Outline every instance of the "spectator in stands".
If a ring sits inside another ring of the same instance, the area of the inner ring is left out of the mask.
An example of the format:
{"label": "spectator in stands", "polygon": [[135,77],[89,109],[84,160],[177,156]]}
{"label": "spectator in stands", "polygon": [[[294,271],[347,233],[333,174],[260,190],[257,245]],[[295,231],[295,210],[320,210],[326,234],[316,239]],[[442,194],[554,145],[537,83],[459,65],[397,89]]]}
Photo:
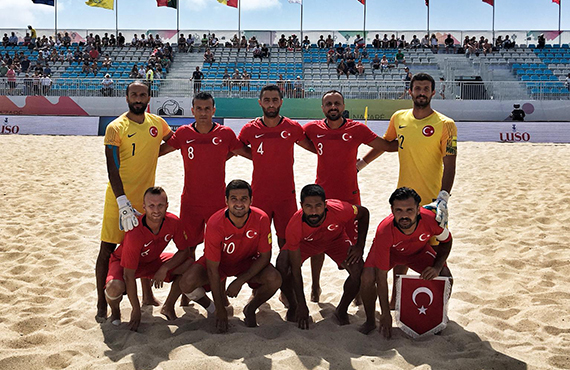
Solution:
{"label": "spectator in stands", "polygon": [[16,37],[15,32],[11,32],[11,34],[9,40],[9,45],[13,46],[17,46],[19,41],[17,35]]}
{"label": "spectator in stands", "polygon": [[365,47],[366,43],[364,37],[363,37],[359,34],[357,34],[355,39],[354,42],[355,48],[357,51],[360,47],[361,48]]}
{"label": "spectator in stands", "polygon": [[336,52],[334,48],[330,48],[326,55],[327,57],[327,65],[329,65],[332,63],[336,63],[337,58],[336,56]]}
{"label": "spectator in stands", "polygon": [[538,37],[538,41],[537,48],[539,49],[543,49],[545,46],[546,41],[545,38],[544,34],[540,34]]}
{"label": "spectator in stands", "polygon": [[27,73],[29,69],[30,65],[30,62],[27,56],[24,56],[20,64],[21,64],[21,69],[23,73]]}
{"label": "spectator in stands", "polygon": [[13,65],[9,65],[8,69],[5,75],[7,79],[9,90],[8,88],[7,95],[12,95],[17,85],[16,80],[16,73]]}
{"label": "spectator in stands", "polygon": [[339,64],[338,64],[336,69],[337,71],[337,78],[340,78],[341,73],[342,74],[346,75],[347,79],[349,78],[348,68],[345,62],[341,59]]}
{"label": "spectator in stands", "polygon": [[345,52],[345,48],[343,47],[342,43],[339,42],[335,50],[336,52],[336,60],[343,59],[344,57]]}
{"label": "spectator in stands", "polygon": [[349,57],[346,58],[346,66],[348,70],[348,74],[354,75],[358,74],[357,73],[356,63],[354,57],[349,56]]}
{"label": "spectator in stands", "polygon": [[446,85],[445,80],[443,77],[440,77],[440,85],[439,94],[442,99],[445,100],[446,96],[445,98]]}
{"label": "spectator in stands", "polygon": [[110,37],[109,42],[109,46],[114,47],[117,45],[117,39],[116,39],[114,34],[111,34]]}
{"label": "spectator in stands", "polygon": [[93,33],[90,33],[86,38],[86,44],[90,44],[94,43],[95,39],[93,35]]}
{"label": "spectator in stands", "polygon": [[108,55],[110,54],[106,53],[104,58],[102,62],[102,68],[110,68],[112,65],[112,58]]}
{"label": "spectator in stands", "polygon": [[65,32],[63,37],[62,40],[62,45],[67,48],[69,48],[71,44],[71,39],[68,33],[69,32]]}
{"label": "spectator in stands", "polygon": [[412,40],[411,40],[409,45],[410,47],[415,49],[420,47],[421,46],[421,42],[420,39],[418,39],[416,35],[413,35]]}
{"label": "spectator in stands", "polygon": [[365,72],[365,68],[361,60],[359,60],[356,66],[357,74],[357,76],[363,76]]}
{"label": "spectator in stands", "polygon": [[321,49],[327,48],[326,47],[326,42],[323,35],[320,35],[320,37],[317,42],[317,47]]}
{"label": "spectator in stands", "polygon": [[429,36],[427,33],[422,39],[420,43],[422,48],[430,48],[430,41]]}
{"label": "spectator in stands", "polygon": [[410,87],[410,82],[412,78],[412,74],[407,66],[406,68],[405,66],[405,75],[403,79],[404,83],[404,87],[405,87],[403,92],[400,96],[399,99],[402,99],[407,96],[408,91]]}
{"label": "spectator in stands", "polygon": [[210,65],[210,66],[215,62],[215,58],[213,53],[212,53],[210,48],[207,48],[204,54],[204,63],[209,63]]}
{"label": "spectator in stands", "polygon": [[125,38],[120,31],[118,34],[117,41],[117,45],[120,47],[124,47],[126,42]]}
{"label": "spectator in stands", "polygon": [[179,38],[178,39],[178,51],[181,52],[187,52],[188,50],[188,46],[186,40],[186,39],[184,36],[184,34],[180,34]]}
{"label": "spectator in stands", "polygon": [[51,75],[52,73],[52,71],[48,63],[47,62],[43,71],[43,74],[46,75]]}
{"label": "spectator in stands", "polygon": [[33,89],[33,95],[40,95],[40,90],[41,86],[40,82],[42,75],[41,77],[41,73],[35,72],[34,73],[32,77]]}
{"label": "spectator in stands", "polygon": [[379,37],[379,34],[376,34],[374,39],[372,40],[372,44],[373,48],[380,49],[382,45],[382,42]]}
{"label": "spectator in stands", "polygon": [[134,64],[129,75],[129,78],[135,79],[139,78],[139,73],[137,64]]}
{"label": "spectator in stands", "polygon": [[276,83],[279,88],[282,92],[284,92],[285,86],[285,81],[282,74],[279,74],[279,78]]}
{"label": "spectator in stands", "polygon": [[242,49],[247,49],[248,43],[248,42],[245,36],[241,36],[243,37],[241,38],[239,48]]}
{"label": "spectator in stands", "polygon": [[230,74],[229,73],[227,68],[225,68],[223,76],[222,86],[229,86],[229,82],[231,78]]}
{"label": "spectator in stands", "polygon": [[345,61],[349,59],[355,59],[355,54],[350,47],[351,46],[347,46],[344,53],[343,58]]}
{"label": "spectator in stands", "polygon": [[96,76],[98,72],[99,69],[98,66],[97,62],[93,61],[91,65],[91,70],[94,76]]}
{"label": "spectator in stands", "polygon": [[213,48],[218,47],[219,43],[219,39],[216,37],[215,33],[213,33],[209,41],[210,48]]}
{"label": "spectator in stands", "polygon": [[325,39],[326,48],[330,48],[334,47],[334,40],[331,35],[328,35],[326,41]]}
{"label": "spectator in stands", "polygon": [[297,35],[293,34],[291,37],[290,49],[291,48],[294,50],[299,50],[301,46],[300,43],[299,38],[298,40]]}
{"label": "spectator in stands", "polygon": [[390,40],[388,42],[388,47],[392,49],[396,49],[398,44],[398,40],[396,39],[395,34],[392,34]]}
{"label": "spectator in stands", "polygon": [[466,48],[466,57],[470,57],[472,55],[479,56],[479,45],[475,37],[473,36],[472,38],[467,41]]}
{"label": "spectator in stands", "polygon": [[101,92],[103,96],[113,96],[114,87],[114,82],[111,78],[110,74],[106,74],[101,82],[102,88],[101,87]]}
{"label": "spectator in stands", "polygon": [[258,47],[258,42],[255,36],[253,36],[249,39],[248,43],[248,47],[247,50],[249,51],[254,49],[257,45]]}
{"label": "spectator in stands", "polygon": [[250,88],[250,84],[251,76],[244,68],[244,71],[242,75],[242,87],[246,89],[247,89],[248,92]]}
{"label": "spectator in stands", "polygon": [[401,35],[401,36],[398,40],[398,42],[397,47],[403,49],[407,48],[408,46],[408,44],[405,39],[405,35]]}
{"label": "spectator in stands", "polygon": [[52,85],[52,81],[50,76],[48,75],[43,75],[40,79],[40,84],[42,92],[42,95],[49,95],[50,90]]}
{"label": "spectator in stands", "polygon": [[396,68],[400,63],[405,64],[406,64],[406,61],[405,56],[401,49],[398,49],[398,51],[395,55],[394,60]]}
{"label": "spectator in stands", "polygon": [[439,42],[435,34],[432,34],[430,40],[430,41],[432,52],[437,54],[439,49]]}
{"label": "spectator in stands", "polygon": [[140,34],[139,43],[140,47],[145,48],[149,46],[150,44],[148,40],[145,35],[146,34]]}
{"label": "spectator in stands", "polygon": [[252,50],[254,60],[255,58],[259,58],[261,62],[262,58],[261,51],[261,48],[258,46],[260,45],[255,45]]}
{"label": "spectator in stands", "polygon": [[30,36],[30,43],[33,45],[35,45],[37,37],[37,33],[35,29],[30,25],[28,25],[28,28]]}
{"label": "spectator in stands", "polygon": [[565,87],[568,89],[570,89],[570,73],[568,73],[565,79]]}
{"label": "spectator in stands", "polygon": [[502,48],[503,46],[504,39],[503,41],[502,36],[499,35],[495,41],[495,47],[498,49]]}
{"label": "spectator in stands", "polygon": [[264,45],[261,48],[261,56],[264,58],[269,58],[270,56],[270,54],[268,46],[266,44],[262,44]]}
{"label": "spectator in stands", "polygon": [[492,53],[492,49],[493,49],[492,45],[489,41],[488,39],[484,39],[483,43],[481,47],[482,50],[485,56],[488,54]]}
{"label": "spectator in stands", "polygon": [[161,47],[163,46],[163,42],[162,39],[161,39],[159,34],[155,34],[154,45],[156,47]]}
{"label": "spectator in stands", "polygon": [[82,71],[80,72],[87,74],[85,75],[89,74],[91,68],[90,67],[90,63],[88,59],[84,59],[86,60],[83,60]]}
{"label": "spectator in stands", "polygon": [[371,65],[374,72],[374,70],[378,70],[380,69],[381,61],[378,55],[379,54],[375,54],[375,55],[371,63]]}
{"label": "spectator in stands", "polygon": [[170,58],[166,57],[162,57],[160,61],[160,65],[166,72],[166,73],[170,72],[171,62]]}
{"label": "spectator in stands", "polygon": [[526,114],[523,109],[520,108],[520,104],[514,104],[513,106],[514,108],[510,115],[510,118],[514,121],[518,121],[523,122],[526,115]]}
{"label": "spectator in stands", "polygon": [[101,38],[102,46],[105,47],[109,46],[109,42],[110,40],[108,34],[109,33],[104,33],[104,36]]}
{"label": "spectator in stands", "polygon": [[509,35],[506,35],[504,40],[503,43],[503,47],[506,49],[510,49],[515,47],[515,43],[509,37]]}
{"label": "spectator in stands", "polygon": [[97,62],[99,58],[100,54],[98,50],[95,48],[94,48],[89,51],[89,56],[91,59],[91,61],[93,61]]}
{"label": "spectator in stands", "polygon": [[137,34],[134,34],[133,39],[131,41],[131,45],[132,47],[136,47],[138,48],[140,44],[140,40],[138,38]]}
{"label": "spectator in stands", "polygon": [[23,94],[27,96],[33,94],[33,79],[26,73],[24,78],[23,81]]}
{"label": "spectator in stands", "polygon": [[295,81],[293,85],[293,97],[296,98],[300,98],[298,99],[304,98],[304,94],[305,94],[303,81],[302,81],[300,76],[297,76]]}
{"label": "spectator in stands", "polygon": [[382,41],[382,48],[386,49],[389,48],[390,42],[390,41],[387,34],[384,34]]}
{"label": "spectator in stands", "polygon": [[381,71],[383,72],[387,70],[390,66],[389,62],[386,56],[387,55],[383,55],[382,59],[381,60]]}
{"label": "spectator in stands", "polygon": [[278,41],[278,47],[283,49],[288,47],[288,43],[286,38],[284,34],[283,33]]}
{"label": "spectator in stands", "polygon": [[311,41],[309,40],[308,36],[305,36],[303,42],[302,41],[302,46],[305,50],[309,50],[309,49],[311,45]]}
{"label": "spectator in stands", "polygon": [[189,52],[193,52],[193,48],[195,43],[195,38],[193,34],[189,34],[186,40],[187,48],[187,49]]}
{"label": "spectator in stands", "polygon": [[369,56],[368,49],[367,51],[366,45],[364,48],[360,49],[360,55],[359,57],[363,59],[367,59]]}
{"label": "spectator in stands", "polygon": [[239,48],[239,45],[240,41],[238,36],[236,35],[238,34],[234,34],[234,35],[231,40],[231,44],[233,48]]}
{"label": "spectator in stands", "polygon": [[145,67],[141,64],[141,65],[138,70],[138,74],[141,79],[145,77],[146,71]]}
{"label": "spectator in stands", "polygon": [[9,40],[8,34],[6,33],[5,33],[3,38],[2,39],[2,45],[5,47],[10,45]]}
{"label": "spectator in stands", "polygon": [[198,65],[192,75],[191,81],[193,81],[193,88],[194,94],[200,92],[201,88],[202,80],[204,79],[204,75],[201,70],[200,72],[200,68]]}
{"label": "spectator in stands", "polygon": [[445,38],[444,42],[446,49],[446,53],[454,54],[455,52],[455,41],[451,35],[452,34],[448,34],[446,40]]}

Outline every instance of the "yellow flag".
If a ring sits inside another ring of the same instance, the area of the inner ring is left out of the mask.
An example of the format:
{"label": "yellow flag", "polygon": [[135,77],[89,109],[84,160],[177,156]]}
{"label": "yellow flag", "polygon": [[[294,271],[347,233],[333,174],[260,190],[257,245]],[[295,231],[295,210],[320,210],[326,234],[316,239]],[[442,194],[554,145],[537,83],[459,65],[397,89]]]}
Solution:
{"label": "yellow flag", "polygon": [[95,7],[99,7],[112,10],[114,9],[114,0],[88,0],[84,3],[89,6]]}

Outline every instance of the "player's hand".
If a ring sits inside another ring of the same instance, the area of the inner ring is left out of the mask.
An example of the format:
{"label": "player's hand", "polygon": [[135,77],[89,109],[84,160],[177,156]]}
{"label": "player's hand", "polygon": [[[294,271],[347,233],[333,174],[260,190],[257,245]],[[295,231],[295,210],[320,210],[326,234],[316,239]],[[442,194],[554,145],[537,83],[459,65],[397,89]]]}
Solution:
{"label": "player's hand", "polygon": [[356,166],[357,172],[359,172],[365,168],[368,164],[365,160],[359,158],[358,160],[357,158]]}
{"label": "player's hand", "polygon": [[133,229],[138,226],[139,222],[136,215],[136,210],[132,206],[130,202],[124,194],[116,198],[119,209],[119,226],[120,230],[127,232]]}
{"label": "player's hand", "polygon": [[392,319],[391,314],[387,313],[389,314],[381,315],[381,316],[379,324],[379,331],[386,339],[390,339],[392,334]]}
{"label": "player's hand", "polygon": [[305,305],[299,305],[297,308],[296,312],[296,316],[295,318],[298,324],[299,328],[304,330],[309,329],[309,311],[307,306]]}
{"label": "player's hand", "polygon": [[141,313],[140,308],[133,308],[132,312],[131,313],[131,317],[129,322],[128,325],[129,330],[133,331],[137,331],[138,328],[140,324],[141,318]]}
{"label": "player's hand", "polygon": [[362,259],[363,253],[363,248],[362,248],[358,246],[351,246],[349,249],[348,254],[345,260],[345,264],[349,265],[357,263]]}
{"label": "player's hand", "polygon": [[155,288],[162,288],[168,272],[165,268],[161,267],[155,274],[153,278],[152,279],[152,284],[153,282]]}
{"label": "player's hand", "polygon": [[446,228],[448,223],[448,209],[447,205],[450,195],[447,191],[441,190],[436,200],[431,203],[423,207],[429,210],[435,210],[436,214],[436,220],[442,228]]}
{"label": "player's hand", "polygon": [[216,326],[218,333],[226,333],[228,329],[228,317],[226,308],[222,306],[221,308],[216,308],[215,314],[216,320]]}
{"label": "player's hand", "polygon": [[433,267],[428,267],[424,269],[421,274],[420,277],[425,280],[431,280],[435,278],[440,275],[441,270]]}
{"label": "player's hand", "polygon": [[234,280],[228,287],[226,291],[227,296],[233,298],[237,297],[242,287],[243,283],[240,282],[238,277],[238,279]]}

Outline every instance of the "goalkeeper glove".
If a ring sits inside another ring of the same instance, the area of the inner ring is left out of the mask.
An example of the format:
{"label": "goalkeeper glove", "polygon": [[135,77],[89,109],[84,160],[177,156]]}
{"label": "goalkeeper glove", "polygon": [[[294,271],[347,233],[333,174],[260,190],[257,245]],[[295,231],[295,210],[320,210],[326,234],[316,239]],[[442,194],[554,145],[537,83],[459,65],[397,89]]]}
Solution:
{"label": "goalkeeper glove", "polygon": [[448,209],[447,205],[450,195],[447,191],[441,190],[437,198],[431,203],[424,206],[426,209],[434,211],[435,209],[436,216],[435,218],[436,220],[442,228],[446,228],[448,223]]}
{"label": "goalkeeper glove", "polygon": [[126,195],[123,195],[116,198],[119,209],[119,226],[120,230],[124,230],[126,232],[131,230],[138,226],[139,222],[137,218],[138,213],[132,206]]}

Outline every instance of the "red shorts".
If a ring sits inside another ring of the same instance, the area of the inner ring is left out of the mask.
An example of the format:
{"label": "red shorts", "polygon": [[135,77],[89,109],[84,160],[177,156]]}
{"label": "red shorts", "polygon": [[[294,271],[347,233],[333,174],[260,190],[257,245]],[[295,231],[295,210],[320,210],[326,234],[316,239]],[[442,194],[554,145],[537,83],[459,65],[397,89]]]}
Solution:
{"label": "red shorts", "polygon": [[219,207],[215,206],[211,207],[210,206],[206,207],[195,206],[182,202],[180,209],[180,220],[186,233],[189,247],[194,247],[203,242],[204,240],[204,230],[206,223],[212,214],[224,207]]}
{"label": "red shorts", "polygon": [[[161,253],[160,258],[138,266],[135,272],[135,278],[147,278],[152,279],[157,271],[159,270],[162,265],[173,257],[174,253]],[[117,258],[112,255],[109,264],[108,274],[106,279],[106,283],[112,280],[119,280],[124,282],[123,272],[124,270],[120,263],[120,259]],[[172,269],[167,274],[165,282],[171,282],[172,280],[171,275]]]}
{"label": "red shorts", "polygon": [[[422,250],[412,255],[404,256],[394,253],[390,253],[389,270],[398,265],[404,265],[419,273],[423,272],[425,268],[433,266],[435,259],[437,253],[434,250],[430,245],[426,245]],[[376,258],[373,250],[371,250],[367,259],[366,260],[364,267],[373,267],[382,269],[380,261]]]}
{"label": "red shorts", "polygon": [[281,238],[285,238],[285,233],[287,225],[293,215],[297,210],[297,205],[295,197],[288,199],[278,199],[275,201],[268,199],[257,200],[254,196],[253,205],[263,210],[273,221],[277,236]]}
{"label": "red shorts", "polygon": [[[250,259],[241,261],[239,265],[231,268],[224,268],[219,267],[218,271],[220,276],[220,281],[224,281],[228,277],[238,276],[246,272],[251,266],[258,257],[259,256],[255,256]],[[201,265],[207,272],[206,260],[205,256],[201,256],[195,263]],[[248,282],[247,281],[248,285],[253,289],[258,288],[260,284]],[[209,284],[204,286],[205,291],[211,291]]]}
{"label": "red shorts", "polygon": [[343,268],[341,265],[347,257],[349,249],[353,244],[346,234],[345,234],[328,245],[315,245],[312,243],[303,242],[300,244],[301,256],[303,262],[307,259],[311,257],[319,254],[324,253],[336,262],[339,268]]}

